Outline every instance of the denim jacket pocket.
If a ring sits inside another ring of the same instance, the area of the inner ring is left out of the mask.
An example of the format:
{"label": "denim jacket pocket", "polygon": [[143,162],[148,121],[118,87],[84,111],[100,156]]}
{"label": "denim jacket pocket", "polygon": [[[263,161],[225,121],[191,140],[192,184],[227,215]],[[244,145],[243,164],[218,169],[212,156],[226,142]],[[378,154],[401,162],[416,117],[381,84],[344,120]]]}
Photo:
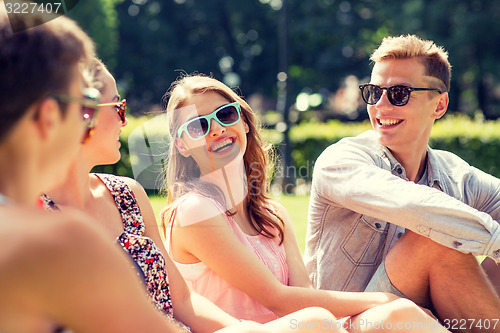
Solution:
{"label": "denim jacket pocket", "polygon": [[347,235],[341,246],[342,251],[351,262],[356,265],[375,265],[378,261],[379,257],[382,253],[387,235],[387,222],[383,221],[367,216],[361,216],[356,222],[353,227]]}

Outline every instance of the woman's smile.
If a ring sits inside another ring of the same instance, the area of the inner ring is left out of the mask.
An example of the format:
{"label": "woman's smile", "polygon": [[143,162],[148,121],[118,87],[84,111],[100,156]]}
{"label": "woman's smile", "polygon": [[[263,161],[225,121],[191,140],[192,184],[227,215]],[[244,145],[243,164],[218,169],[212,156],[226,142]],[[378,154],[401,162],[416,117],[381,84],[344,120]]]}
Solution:
{"label": "woman's smile", "polygon": [[214,153],[218,153],[226,150],[230,148],[234,145],[236,139],[233,137],[227,137],[218,140],[214,142],[209,145],[209,151]]}

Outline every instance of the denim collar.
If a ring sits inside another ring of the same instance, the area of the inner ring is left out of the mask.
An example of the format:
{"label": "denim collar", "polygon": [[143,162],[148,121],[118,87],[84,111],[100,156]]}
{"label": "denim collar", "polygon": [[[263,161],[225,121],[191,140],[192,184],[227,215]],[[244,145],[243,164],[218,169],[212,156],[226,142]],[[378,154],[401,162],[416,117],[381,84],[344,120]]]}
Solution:
{"label": "denim collar", "polygon": [[394,157],[388,148],[379,144],[380,150],[383,156],[388,160],[391,170],[390,170],[392,174],[394,174],[403,179],[408,180],[407,176],[406,175],[406,171],[399,161]]}
{"label": "denim collar", "polygon": [[[427,150],[427,159],[426,163],[427,175],[427,182],[426,182],[429,187],[436,187],[442,190],[441,184],[441,180],[444,177],[441,170],[437,165],[439,163],[437,159],[434,151],[428,145]],[[380,145],[379,146],[382,156],[385,156],[389,162],[391,168],[391,172],[396,175],[406,180],[408,180],[406,176],[406,172],[403,166],[397,160],[392,154],[388,148],[384,146]]]}
{"label": "denim collar", "polygon": [[442,168],[439,168],[439,163],[435,151],[428,146],[427,151],[427,161],[428,183],[429,187],[436,187],[442,190],[442,184],[441,180],[448,176],[442,172]]}

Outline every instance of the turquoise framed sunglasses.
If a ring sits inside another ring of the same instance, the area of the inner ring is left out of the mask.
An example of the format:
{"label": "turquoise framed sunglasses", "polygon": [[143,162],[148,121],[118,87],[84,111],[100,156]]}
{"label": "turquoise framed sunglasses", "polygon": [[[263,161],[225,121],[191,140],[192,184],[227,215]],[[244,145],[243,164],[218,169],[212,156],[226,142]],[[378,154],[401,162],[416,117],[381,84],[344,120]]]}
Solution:
{"label": "turquoise framed sunglasses", "polygon": [[184,131],[188,134],[191,139],[196,140],[202,139],[209,133],[210,129],[211,119],[216,120],[221,126],[230,126],[236,124],[241,118],[241,108],[239,102],[232,102],[218,108],[210,114],[194,118],[181,125],[177,132],[177,137],[181,137]]}

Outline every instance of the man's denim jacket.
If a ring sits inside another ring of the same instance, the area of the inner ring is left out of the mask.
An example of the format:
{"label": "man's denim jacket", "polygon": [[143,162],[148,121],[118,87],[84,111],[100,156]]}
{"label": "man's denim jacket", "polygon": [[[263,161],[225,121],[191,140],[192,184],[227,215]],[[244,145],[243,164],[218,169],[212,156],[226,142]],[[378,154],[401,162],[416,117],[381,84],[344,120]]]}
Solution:
{"label": "man's denim jacket", "polygon": [[363,291],[377,268],[391,247],[404,232],[406,228],[448,247],[466,253],[488,256],[499,262],[500,255],[500,180],[473,167],[452,153],[428,149],[427,168],[427,186],[408,181],[404,169],[387,148],[378,143],[375,132],[369,131],[356,137],[343,139],[327,148],[317,160],[314,168],[312,189],[309,207],[308,224],[304,259],[309,273],[315,287],[322,289],[354,291]]}

